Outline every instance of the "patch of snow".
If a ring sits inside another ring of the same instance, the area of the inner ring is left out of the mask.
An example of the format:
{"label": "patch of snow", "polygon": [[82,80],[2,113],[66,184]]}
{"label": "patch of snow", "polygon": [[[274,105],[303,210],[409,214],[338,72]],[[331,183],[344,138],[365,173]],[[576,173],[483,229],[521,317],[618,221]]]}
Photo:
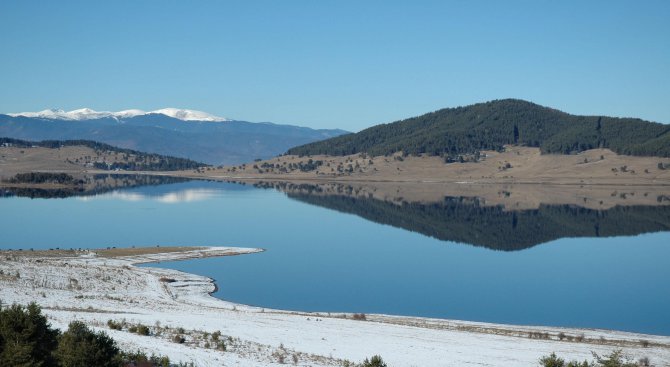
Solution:
{"label": "patch of snow", "polygon": [[9,116],[17,117],[20,116],[32,118],[37,118],[60,119],[70,119],[67,114],[64,110],[56,109],[47,109],[42,111],[36,112],[28,112],[12,113],[8,113]]}
{"label": "patch of snow", "polygon": [[193,110],[172,108],[158,109],[160,110],[151,111],[150,113],[162,114],[171,117],[179,119],[185,121],[202,121],[219,122],[228,121],[228,119],[221,117],[215,116],[211,114],[205,112]]}
{"label": "patch of snow", "polygon": [[137,109],[128,109],[130,110],[126,110],[115,112],[113,115],[118,118],[127,118],[144,115],[148,114],[145,111]]}
{"label": "patch of snow", "polygon": [[82,108],[66,112],[66,111],[58,109],[49,109],[37,112],[30,112],[8,113],[7,115],[15,117],[21,116],[25,117],[34,118],[77,121],[96,119],[111,117],[120,119],[151,114],[159,114],[185,121],[195,121],[218,122],[231,121],[223,117],[216,116],[205,112],[195,110],[171,108],[165,108],[148,112],[138,109],[132,109],[115,112],[105,111],[98,111],[88,108]]}
{"label": "patch of snow", "polygon": [[73,110],[66,113],[73,119],[78,120],[97,119],[111,116],[113,112],[105,111],[96,111],[89,108],[83,108],[81,109]]}
{"label": "patch of snow", "polygon": [[[26,258],[6,256],[0,262],[0,297],[4,303],[40,303],[53,326],[63,329],[73,320],[79,320],[106,332],[126,350],[140,350],[166,355],[173,361],[193,362],[198,366],[238,365],[243,366],[280,366],[283,355],[290,364],[295,357],[299,366],[341,366],[344,359],[357,362],[378,353],[391,366],[536,366],[539,358],[554,352],[568,359],[592,359],[591,352],[606,355],[619,348],[633,358],[649,357],[652,363],[661,367],[670,361],[670,337],[602,330],[507,325],[414,317],[379,315],[366,315],[367,321],[353,320],[350,314],[311,313],[282,311],[236,304],[211,297],[216,286],[210,278],[169,269],[134,266],[139,263],[182,260],[188,258],[254,253],[261,250],[252,248],[207,247],[190,251],[107,258],[93,256]],[[108,319],[149,326],[152,336],[144,336],[106,328]],[[206,346],[202,336],[220,330],[229,350],[222,352]],[[183,333],[187,343],[178,344],[171,341],[175,333]],[[542,339],[529,338],[531,333],[547,335]],[[570,340],[558,340],[561,334],[571,336]],[[574,339],[578,335],[583,342]],[[650,343],[646,346],[640,340]]]}

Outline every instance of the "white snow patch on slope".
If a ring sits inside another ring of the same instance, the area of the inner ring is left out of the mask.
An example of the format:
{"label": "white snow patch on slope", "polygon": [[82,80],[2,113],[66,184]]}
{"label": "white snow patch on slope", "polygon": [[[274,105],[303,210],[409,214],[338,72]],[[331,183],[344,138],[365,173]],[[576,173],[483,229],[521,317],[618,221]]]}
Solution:
{"label": "white snow patch on slope", "polygon": [[137,109],[132,109],[115,112],[105,111],[98,111],[88,108],[82,108],[66,112],[60,109],[49,109],[37,112],[30,112],[8,113],[9,116],[17,117],[20,116],[32,118],[78,121],[110,117],[115,118],[127,118],[151,114],[160,114],[185,121],[196,121],[219,122],[230,121],[226,118],[217,116],[204,112],[195,110],[172,108],[165,108],[148,112]]}
{"label": "white snow patch on slope", "polygon": [[207,121],[218,122],[227,121],[227,119],[210,114],[205,112],[193,110],[172,108],[165,108],[149,112],[152,113],[161,114],[175,118],[185,121]]}

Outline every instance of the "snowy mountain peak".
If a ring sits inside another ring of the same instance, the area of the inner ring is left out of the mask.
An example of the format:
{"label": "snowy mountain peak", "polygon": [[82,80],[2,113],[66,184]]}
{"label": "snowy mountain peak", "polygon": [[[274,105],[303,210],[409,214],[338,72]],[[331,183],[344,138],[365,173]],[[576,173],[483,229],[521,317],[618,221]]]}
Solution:
{"label": "snowy mountain peak", "polygon": [[114,116],[118,118],[128,118],[136,116],[146,115],[148,113],[147,112],[137,109],[131,109],[127,110],[119,111],[115,113],[114,112]]}
{"label": "snowy mountain peak", "polygon": [[152,113],[161,114],[182,120],[187,121],[208,121],[217,122],[228,121],[227,119],[209,114],[205,112],[193,110],[172,108],[165,108],[149,112]]}
{"label": "snowy mountain peak", "polygon": [[98,111],[88,108],[82,108],[66,112],[66,111],[58,109],[49,109],[37,112],[31,112],[9,113],[8,115],[15,117],[20,116],[34,118],[66,120],[78,121],[104,118],[109,117],[120,119],[151,114],[160,114],[185,121],[197,121],[218,122],[229,121],[228,119],[210,114],[205,112],[193,110],[172,108],[166,108],[147,112],[137,109],[132,109],[115,112],[103,111]]}

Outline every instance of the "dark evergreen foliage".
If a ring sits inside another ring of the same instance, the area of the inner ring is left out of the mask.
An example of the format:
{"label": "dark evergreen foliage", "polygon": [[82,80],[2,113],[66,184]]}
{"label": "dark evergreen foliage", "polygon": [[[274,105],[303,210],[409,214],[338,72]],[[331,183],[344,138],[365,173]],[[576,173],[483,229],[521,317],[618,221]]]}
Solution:
{"label": "dark evergreen foliage", "polygon": [[93,332],[82,322],[75,321],[70,324],[68,330],[62,334],[59,340],[58,346],[55,353],[62,367],[86,367],[90,366],[109,367],[117,367],[121,365],[121,357],[119,349],[113,339],[102,332]]}
{"label": "dark evergreen foliage", "polygon": [[409,119],[375,126],[354,134],[349,134],[289,149],[287,154],[304,155],[326,154],[331,155],[346,155],[364,152],[375,156],[386,155],[401,151],[407,154],[417,155],[421,154],[436,155],[454,158],[464,154],[473,154],[482,150],[501,150],[504,145],[515,144],[540,148],[543,153],[568,154],[594,148],[608,148],[620,154],[670,157],[670,126],[631,118],[618,118],[599,116],[577,116],[521,100],[505,99],[456,108],[444,109]]}
{"label": "dark evergreen foliage", "polygon": [[81,322],[74,322],[70,324],[68,330],[61,335],[58,330],[51,328],[38,305],[33,303],[25,307],[18,305],[3,308],[0,301],[0,367],[119,367],[135,365],[141,362],[143,366],[154,367],[167,367],[172,365],[167,357],[151,356],[139,352],[133,353],[125,353],[119,350],[114,340],[103,332],[94,332]]}
{"label": "dark evergreen foliage", "polygon": [[590,362],[585,360],[581,362],[575,360],[567,362],[562,358],[558,357],[555,353],[540,358],[539,363],[541,367],[641,367],[650,365],[648,358],[642,358],[637,363],[625,357],[622,350],[619,349],[606,356],[600,356],[592,351],[595,361]]}
{"label": "dark evergreen foliage", "polygon": [[100,194],[114,190],[145,186],[152,186],[186,182],[190,180],[186,178],[163,176],[139,175],[127,174],[98,174],[91,176],[85,176],[83,180],[83,184],[76,182],[78,184],[69,187],[52,189],[48,188],[20,187],[9,187],[0,189],[0,198],[13,196],[34,198],[63,198],[75,196],[91,196]]}
{"label": "dark evergreen foliage", "polygon": [[15,305],[0,310],[0,366],[15,367],[47,367],[58,366],[57,362],[52,353],[57,345],[58,332],[50,328],[45,316],[41,315],[40,307],[33,303],[26,307]]}
{"label": "dark evergreen foliage", "polygon": [[379,355],[374,355],[376,356],[373,356],[369,359],[366,358],[363,362],[361,366],[364,367],[387,367],[387,365]]}
{"label": "dark evergreen foliage", "polygon": [[74,182],[74,177],[68,174],[64,173],[36,172],[31,172],[29,173],[20,173],[15,175],[14,177],[7,180],[6,181],[10,183],[49,183],[66,184],[70,184]]}

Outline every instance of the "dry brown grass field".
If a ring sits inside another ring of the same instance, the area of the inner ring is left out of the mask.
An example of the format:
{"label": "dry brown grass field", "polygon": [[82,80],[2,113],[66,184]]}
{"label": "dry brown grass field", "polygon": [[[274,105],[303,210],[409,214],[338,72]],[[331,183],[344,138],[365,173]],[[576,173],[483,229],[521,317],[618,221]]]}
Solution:
{"label": "dry brown grass field", "polygon": [[[483,159],[478,162],[452,163],[446,164],[441,157],[422,156],[418,157],[401,155],[370,157],[364,154],[337,157],[331,156],[282,156],[267,160],[248,163],[243,165],[201,169],[197,171],[181,172],[176,174],[196,177],[238,179],[344,181],[411,182],[526,183],[640,185],[670,185],[670,169],[659,169],[659,162],[670,167],[670,158],[623,156],[606,149],[595,149],[572,155],[542,155],[538,148],[507,146],[504,152],[485,151]],[[313,165],[320,161],[321,165],[308,171],[301,170],[300,166],[307,166],[311,160]]]}

